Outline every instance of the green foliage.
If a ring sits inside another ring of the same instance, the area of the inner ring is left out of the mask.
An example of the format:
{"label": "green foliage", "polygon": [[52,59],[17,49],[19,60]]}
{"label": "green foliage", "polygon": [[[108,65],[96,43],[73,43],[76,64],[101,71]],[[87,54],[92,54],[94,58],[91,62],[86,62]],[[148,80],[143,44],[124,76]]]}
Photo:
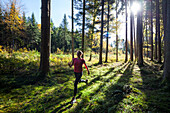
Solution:
{"label": "green foliage", "polygon": [[67,51],[71,49],[71,36],[68,30],[68,22],[67,21],[66,14],[65,14],[62,22],[60,26],[62,30],[60,33],[61,33],[60,37],[58,38],[62,38],[61,39],[60,43],[62,43],[62,50],[65,52],[69,52]]}
{"label": "green foliage", "polygon": [[[52,27],[51,25],[52,32],[51,37],[51,45],[52,53],[57,52],[58,49],[62,50],[64,52],[70,52],[72,45],[71,33],[70,32],[68,28],[68,24],[67,19],[65,14],[62,22],[60,26],[58,27],[53,26],[54,24],[55,23],[51,22]],[[75,50],[80,49],[81,45],[81,36],[79,32],[78,31],[77,29],[76,32],[74,34],[74,46]]]}
{"label": "green foliage", "polygon": [[3,28],[3,34],[2,32],[3,36],[1,38],[2,42],[3,40],[2,44],[7,45],[8,45],[14,49],[17,49],[21,44],[20,40],[18,40],[19,36],[23,33],[21,31],[22,27],[21,22],[22,24],[22,20],[20,16],[20,7],[19,7],[15,4],[18,2],[14,1],[10,1],[9,4],[9,6],[6,6],[6,10],[2,9],[1,12],[2,13],[1,16],[3,17],[2,22],[4,27]]}
{"label": "green foliage", "polygon": [[20,12],[22,11],[20,6],[18,5],[18,1],[14,0],[12,0],[4,6],[3,9],[0,6],[0,44],[9,48],[8,52],[11,48],[17,50],[22,47],[22,48],[26,47],[32,50],[33,49],[41,50],[40,49],[40,30],[38,27],[38,25],[35,19],[34,13],[33,12],[31,19],[30,17],[26,18],[25,16],[25,12]]}
{"label": "green foliage", "polygon": [[40,28],[39,30],[38,25],[35,19],[34,13],[33,12],[31,18],[28,18],[27,22],[26,25],[27,23],[26,32],[26,38],[27,36],[26,42],[27,48],[30,48],[31,50],[36,49],[40,51],[40,45],[41,39]]}
{"label": "green foliage", "polygon": [[76,30],[74,40],[74,48],[78,48],[77,49],[81,47],[82,44],[81,41],[82,38],[81,35],[78,30]]}
{"label": "green foliage", "polygon": [[[2,8],[1,8],[2,7],[0,2],[0,37],[2,37],[3,34],[3,29],[4,29],[3,20],[2,18],[3,18],[3,15],[2,15]],[[0,38],[0,44],[2,44],[2,38]],[[1,1],[0,1],[1,2]]]}

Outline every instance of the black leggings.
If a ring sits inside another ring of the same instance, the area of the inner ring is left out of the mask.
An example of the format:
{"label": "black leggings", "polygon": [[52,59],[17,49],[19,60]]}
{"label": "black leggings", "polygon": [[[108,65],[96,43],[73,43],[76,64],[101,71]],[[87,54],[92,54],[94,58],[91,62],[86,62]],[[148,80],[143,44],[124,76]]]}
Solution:
{"label": "black leggings", "polygon": [[74,96],[76,96],[77,90],[77,84],[81,82],[87,82],[85,80],[81,79],[82,75],[82,72],[80,73],[73,72],[75,73],[76,80],[75,78],[74,87]]}

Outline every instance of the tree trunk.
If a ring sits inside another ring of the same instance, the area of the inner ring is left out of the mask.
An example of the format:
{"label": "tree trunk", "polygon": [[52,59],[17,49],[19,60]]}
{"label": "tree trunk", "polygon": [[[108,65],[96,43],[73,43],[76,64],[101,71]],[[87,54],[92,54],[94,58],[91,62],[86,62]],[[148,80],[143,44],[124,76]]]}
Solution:
{"label": "tree trunk", "polygon": [[74,57],[74,19],[73,21],[74,17],[74,7],[73,0],[72,1],[72,60]]}
{"label": "tree trunk", "polygon": [[167,23],[167,0],[163,0],[162,3],[163,1],[162,5],[163,9],[163,19],[164,33],[164,60],[165,62],[165,57],[166,53],[165,55],[166,49],[166,44],[165,40],[166,36],[166,33],[167,29],[166,31]]}
{"label": "tree trunk", "polygon": [[160,13],[159,4],[159,0],[157,0],[157,3],[158,7],[157,5],[158,11],[158,15],[157,13],[158,19],[157,17],[158,21],[158,29],[157,27],[158,31],[158,62],[161,63],[161,43],[160,30]]}
{"label": "tree trunk", "polygon": [[99,60],[99,64],[102,64],[102,56],[103,42],[103,22],[104,8],[104,0],[102,0],[102,8],[101,21],[101,31],[100,44],[100,51]]}
{"label": "tree trunk", "polygon": [[[130,48],[131,46],[130,53],[130,58],[132,62],[133,60],[133,14],[131,10],[130,15]],[[133,2],[133,0],[130,0],[130,6],[132,6]]]}
{"label": "tree trunk", "polygon": [[[146,48],[146,57],[148,57],[148,37],[147,33],[148,35],[147,31],[148,33],[147,28],[147,0],[146,2],[146,7],[145,20],[145,31],[146,29],[145,35],[146,43],[145,48],[146,46],[145,50]],[[144,56],[145,56],[145,55],[144,54]]]}
{"label": "tree trunk", "polygon": [[[51,28],[50,26],[50,31],[49,44],[49,54],[51,54]],[[50,22],[51,24],[51,19]]]}
{"label": "tree trunk", "polygon": [[[141,66],[143,65],[143,48],[142,45],[143,47],[142,42],[143,44],[142,37],[143,33],[142,32],[142,11],[139,11],[137,15],[137,41],[138,45],[137,43],[138,49],[138,65]],[[142,3],[140,2],[141,7],[142,7]]]}
{"label": "tree trunk", "polygon": [[150,54],[151,58],[151,61],[153,61],[153,15],[152,11],[153,5],[152,0],[151,1],[151,56]]}
{"label": "tree trunk", "polygon": [[137,42],[136,39],[136,35],[135,28],[136,30],[135,23],[135,19],[133,20],[133,24],[134,36],[134,45],[135,55],[135,59],[137,59],[137,50],[136,47],[137,49],[136,42]]}
{"label": "tree trunk", "polygon": [[108,46],[109,32],[109,24],[110,10],[110,6],[109,1],[111,0],[108,0],[108,12],[107,19],[108,17],[107,24],[107,32],[108,36],[107,34],[106,45],[106,57],[105,62],[107,62],[108,56]]}
{"label": "tree trunk", "polygon": [[41,71],[43,75],[47,75],[47,74],[49,71],[49,58],[50,54],[49,49],[50,51],[50,44],[49,46],[50,42],[50,10],[51,0],[42,0],[41,3],[42,1],[41,17],[41,52],[40,67],[40,73]]}
{"label": "tree trunk", "polygon": [[[83,0],[83,20],[82,33],[82,51],[84,54],[84,40],[85,28],[85,0]],[[82,58],[84,56],[83,54]]]}
{"label": "tree trunk", "polygon": [[117,26],[118,17],[117,10],[118,6],[118,2],[117,1],[119,0],[116,0],[116,62],[118,62],[118,24]]}
{"label": "tree trunk", "polygon": [[158,6],[159,6],[157,2],[159,0],[156,0],[156,29],[155,42],[155,60],[157,60],[157,47],[158,33],[158,21],[159,23],[158,16]]}
{"label": "tree trunk", "polygon": [[126,17],[126,33],[125,37],[126,35],[125,39],[126,43],[125,41],[126,52],[125,57],[125,61],[126,63],[128,59],[127,46],[127,22],[128,24],[127,19],[127,6],[128,0],[126,0],[125,3],[126,16],[125,19]]}
{"label": "tree trunk", "polygon": [[92,59],[92,53],[93,41],[94,33],[95,21],[96,15],[94,13],[93,20],[92,30],[91,41],[91,48],[89,61],[93,60]]}
{"label": "tree trunk", "polygon": [[[92,59],[92,50],[93,44],[94,30],[96,17],[96,11],[95,7],[92,8],[94,8],[93,11],[94,9],[93,17],[93,21],[92,30],[91,43],[91,48],[89,61],[93,60]],[[96,0],[94,2],[94,6],[97,6],[96,5]]]}
{"label": "tree trunk", "polygon": [[170,0],[167,0],[167,22],[166,20],[167,24],[166,34],[165,41],[166,45],[165,43],[166,47],[165,55],[164,70],[164,80],[167,80],[167,84],[168,82],[170,85]]}

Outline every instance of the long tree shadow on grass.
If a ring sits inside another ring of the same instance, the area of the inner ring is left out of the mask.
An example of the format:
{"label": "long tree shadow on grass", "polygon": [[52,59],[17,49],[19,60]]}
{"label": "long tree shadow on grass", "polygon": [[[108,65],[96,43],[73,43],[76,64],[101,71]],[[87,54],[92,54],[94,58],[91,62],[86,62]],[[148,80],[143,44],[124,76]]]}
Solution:
{"label": "long tree shadow on grass", "polygon": [[[67,102],[62,104],[53,111],[51,112],[53,113],[57,113],[55,112],[60,113],[61,113],[69,109],[74,105],[69,103],[71,102]],[[82,93],[80,94],[75,98],[77,99],[81,98]]]}
{"label": "long tree shadow on grass", "polygon": [[[97,77],[92,79],[89,83],[88,88],[89,87],[94,84],[93,83],[95,84],[98,80],[104,80],[101,78],[104,76],[106,76],[114,71],[115,68],[117,68],[117,67],[111,67],[113,68],[109,68],[107,72],[102,75],[98,75]],[[68,109],[68,105],[66,103],[62,103],[64,104],[58,105],[60,106],[56,108],[53,112],[59,112],[64,111]],[[100,91],[101,88],[104,87],[105,83],[101,85],[100,84],[99,88],[94,91],[94,93],[92,93],[89,95],[90,97],[93,96]],[[118,66],[119,68],[117,70],[117,71],[121,70],[129,64],[127,63],[123,63]],[[103,81],[107,81],[107,82],[111,79],[115,77],[115,74],[111,75],[113,76],[110,76],[106,79]],[[78,89],[79,93],[80,91],[85,89],[86,87],[87,89],[87,86],[81,86],[83,87],[79,87]],[[76,98],[80,98],[82,93],[81,94]]]}
{"label": "long tree shadow on grass", "polygon": [[169,100],[170,95],[170,91],[166,90],[166,87],[165,90],[163,86],[161,86],[162,79],[162,75],[159,71],[158,66],[156,67],[151,67],[154,65],[150,65],[148,62],[144,62],[144,66],[142,67],[140,67],[141,74],[142,76],[143,84],[142,86],[138,86],[139,89],[143,90],[143,92],[147,95],[146,100],[148,104],[148,111],[157,112],[170,112],[169,106],[170,104],[170,98]]}
{"label": "long tree shadow on grass", "polygon": [[[62,102],[58,107],[53,110],[53,112],[62,112],[72,107],[68,102],[69,101],[65,101],[69,98],[72,98],[70,97],[74,94],[73,93],[72,89],[64,85],[64,87],[60,87],[59,89],[55,89],[49,94],[45,94],[46,96],[39,97],[39,96],[38,94],[35,98],[35,100],[31,100],[28,105],[24,106],[23,106],[22,110],[29,111],[28,109],[34,107],[32,106],[37,106],[39,105],[34,105],[38,102],[38,104],[39,104],[44,108],[42,109],[40,108],[35,108],[37,109],[33,111],[42,112],[43,112],[43,109],[47,110],[47,111],[51,111],[49,110],[51,109],[56,105],[57,105],[61,102]],[[61,77],[65,75],[63,75],[64,74],[66,73],[59,73],[60,74],[62,74],[61,76]],[[58,74],[58,73],[55,72],[53,73],[54,75],[52,76],[55,76],[55,74]],[[42,90],[48,90],[48,87],[45,89],[43,88]],[[104,74],[106,77],[106,74],[110,74],[108,72]],[[110,76],[108,79],[109,79],[115,76]],[[105,85],[104,84],[100,86],[101,88]],[[67,84],[67,82],[63,82],[63,84]],[[55,86],[53,85],[49,87],[49,88]],[[99,90],[96,90],[96,92],[99,92]],[[122,69],[124,67],[123,65]],[[92,96],[94,95],[92,94],[91,94]],[[105,80],[107,81],[109,80]],[[81,90],[83,90],[82,88]],[[110,69],[109,70],[110,72]]]}
{"label": "long tree shadow on grass", "polygon": [[[94,78],[89,82],[88,87],[93,85],[94,84],[98,81],[100,81],[109,82],[111,78],[112,80],[116,75],[117,72],[119,72],[126,67],[129,63],[128,61],[127,63],[123,63],[121,64],[117,67],[115,67],[109,68],[109,70],[105,73],[101,75],[98,75],[98,76]],[[78,90],[79,91],[80,91],[86,88],[87,86],[81,86],[83,87],[79,87]],[[96,89],[96,93],[101,90],[99,89],[102,88],[105,84],[101,85],[100,86],[98,89],[97,91]],[[110,74],[111,72],[112,74],[112,75],[105,79],[102,78]],[[116,73],[112,73],[116,71],[114,69],[116,68],[116,70],[117,68]]]}
{"label": "long tree shadow on grass", "polygon": [[[133,63],[129,63],[124,72],[122,76],[121,74],[120,77],[117,82],[118,83],[111,85],[106,91],[105,93],[106,97],[104,101],[103,99],[103,103],[105,103],[103,107],[103,109],[109,112],[112,112],[113,113],[117,111],[121,111],[121,108],[119,104],[124,98],[125,97],[124,94],[128,93],[128,90],[130,90],[125,88],[127,87],[124,87],[130,85],[129,80],[130,82],[130,78],[134,77],[133,76],[132,74],[135,63],[136,62],[131,62]],[[101,105],[98,106],[102,107],[102,103]]]}
{"label": "long tree shadow on grass", "polygon": [[[104,76],[106,76],[112,72],[113,72],[115,68],[117,68],[119,69],[116,70],[116,72],[120,72],[124,67],[127,67],[125,66],[129,64],[127,63],[122,63],[116,67],[109,68],[109,70],[105,73],[101,75],[96,75],[98,76],[94,78],[90,81],[88,86],[90,86],[94,83],[99,80],[102,80],[100,79]],[[117,67],[121,67],[119,68]],[[113,75],[112,77],[114,77]],[[110,77],[110,79],[111,79],[111,78]]]}
{"label": "long tree shadow on grass", "polygon": [[[76,112],[75,113],[79,112],[82,108],[87,110],[87,111],[94,112],[107,112],[110,107],[116,106],[115,109],[112,109],[113,112],[115,112],[119,102],[121,102],[123,98],[123,96],[118,99],[116,98],[118,97],[114,98],[113,97],[112,93],[113,94],[115,90],[121,90],[121,91],[123,90],[123,86],[128,83],[130,78],[132,77],[132,73],[134,64],[131,65],[130,62],[127,67],[124,72],[124,73],[119,79],[117,83],[112,85],[104,92],[106,96],[107,97],[103,99],[105,100],[101,100],[97,101],[98,105],[94,107],[95,106],[91,107],[92,103],[89,103],[89,100],[86,99],[87,97],[82,99],[82,100],[72,111]],[[88,98],[90,99],[97,94],[102,91],[102,90],[106,85],[106,84],[111,81],[107,80],[103,83],[104,84],[99,85],[99,87],[94,91],[88,95]],[[112,74],[114,75],[110,78],[107,79],[113,79],[115,76],[115,74]],[[88,108],[87,109],[84,107],[87,107],[88,105]]]}
{"label": "long tree shadow on grass", "polygon": [[[53,72],[55,73],[51,74],[49,78],[47,77],[44,79],[39,79],[40,76],[38,75],[37,70],[38,72],[38,67],[37,62],[33,62],[28,59],[20,60],[21,59],[12,58],[8,58],[0,57],[0,62],[1,66],[0,71],[0,89],[1,87],[0,95],[2,95],[3,103],[4,103],[2,107],[0,108],[3,110],[9,110],[15,112],[19,112],[17,111],[23,112],[27,111],[28,112],[45,112],[45,110],[49,110],[53,106],[68,98],[69,98],[72,93],[72,88],[68,87],[56,87],[56,85],[58,86],[67,82],[71,76],[66,74],[73,74],[73,72],[69,72],[65,67],[66,73],[59,73]],[[16,107],[12,106],[12,107],[8,104],[8,100],[14,100],[11,102],[15,103]],[[1,101],[0,106],[2,103]]]}

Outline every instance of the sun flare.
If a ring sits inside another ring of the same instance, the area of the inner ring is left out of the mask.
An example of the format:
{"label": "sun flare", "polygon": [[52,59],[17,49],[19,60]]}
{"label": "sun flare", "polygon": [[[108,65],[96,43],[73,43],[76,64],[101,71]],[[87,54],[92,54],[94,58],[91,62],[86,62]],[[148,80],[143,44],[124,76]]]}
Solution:
{"label": "sun flare", "polygon": [[141,7],[139,3],[135,2],[134,2],[131,7],[131,11],[136,15],[138,11],[139,11]]}

